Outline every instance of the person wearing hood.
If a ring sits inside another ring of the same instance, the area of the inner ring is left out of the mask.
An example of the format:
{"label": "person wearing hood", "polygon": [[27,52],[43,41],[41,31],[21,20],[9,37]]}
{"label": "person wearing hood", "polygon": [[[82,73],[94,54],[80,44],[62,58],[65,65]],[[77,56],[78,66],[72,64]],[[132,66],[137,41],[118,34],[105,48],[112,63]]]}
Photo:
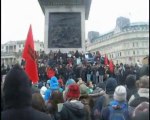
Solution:
{"label": "person wearing hood", "polygon": [[80,89],[79,87],[76,83],[74,84],[69,85],[67,91],[66,96],[66,100],[67,100],[63,105],[61,112],[60,110],[61,120],[86,120],[86,111],[84,107],[84,105],[80,100],[79,102],[80,93]]}
{"label": "person wearing hood", "polygon": [[32,97],[31,82],[29,79],[29,78],[23,69],[19,65],[15,65],[8,73],[6,76],[4,84],[3,92],[4,94],[4,109],[1,113],[1,120],[51,120],[51,117],[46,114],[36,110],[33,108],[32,107]]}
{"label": "person wearing hood", "polygon": [[58,80],[54,75],[50,80],[49,82],[50,86],[50,88],[48,88],[45,92],[45,98],[44,99],[46,103],[47,103],[50,98],[53,91],[58,90],[61,92],[62,92],[62,88],[60,88]]}
{"label": "person wearing hood", "polygon": [[137,92],[136,81],[136,76],[131,74],[127,76],[125,83],[126,83],[127,91],[127,101],[129,101],[130,97]]}
{"label": "person wearing hood", "polygon": [[[102,110],[101,117],[102,120],[110,120],[110,118],[114,120],[115,119],[114,116],[118,114],[120,114],[121,115],[122,113],[122,117],[126,120],[130,120],[130,118],[128,110],[128,105],[126,99],[127,94],[126,92],[126,88],[124,86],[120,85],[121,86],[117,86],[113,95],[113,100],[111,101],[110,102],[108,106],[103,108]],[[115,112],[118,111],[120,112]]]}
{"label": "person wearing hood", "polygon": [[140,78],[139,83],[139,88],[137,92],[138,93],[133,94],[130,98],[128,102],[129,105],[134,107],[138,107],[136,106],[139,105],[141,101],[143,101],[142,99],[139,101],[140,100],[137,101],[138,98],[146,98],[144,100],[145,101],[149,101],[149,76],[144,76]]}

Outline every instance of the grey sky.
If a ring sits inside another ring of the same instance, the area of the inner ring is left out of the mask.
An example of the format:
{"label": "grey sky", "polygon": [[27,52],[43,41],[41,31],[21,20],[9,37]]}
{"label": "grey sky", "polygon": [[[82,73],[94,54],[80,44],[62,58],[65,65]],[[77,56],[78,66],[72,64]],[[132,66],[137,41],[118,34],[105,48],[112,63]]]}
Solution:
{"label": "grey sky", "polygon": [[[42,41],[44,41],[44,15],[39,5],[38,0],[2,0],[2,16],[2,26],[1,30],[2,34],[1,39],[1,44],[11,40],[25,40],[26,38],[30,23],[32,25],[33,35],[34,39]],[[86,21],[86,27],[85,25],[86,33],[86,39],[88,31],[98,31],[101,33],[105,33],[113,29],[114,29],[117,17],[122,16],[130,18],[131,23],[132,22],[148,22],[149,20],[149,0],[92,0],[91,8],[89,16],[89,20]]]}

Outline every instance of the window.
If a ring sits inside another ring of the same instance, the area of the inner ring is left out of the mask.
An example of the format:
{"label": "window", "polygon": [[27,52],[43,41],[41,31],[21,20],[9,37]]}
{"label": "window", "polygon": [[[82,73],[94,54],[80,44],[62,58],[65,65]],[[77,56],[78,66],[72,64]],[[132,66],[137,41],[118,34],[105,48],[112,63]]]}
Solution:
{"label": "window", "polygon": [[135,51],[133,51],[133,55],[135,55]]}
{"label": "window", "polygon": [[134,46],[134,41],[133,43],[133,48]]}
{"label": "window", "polygon": [[120,51],[120,55],[121,57],[121,53]]}
{"label": "window", "polygon": [[21,46],[21,44],[19,44],[19,49]]}
{"label": "window", "polygon": [[136,44],[136,47],[138,47],[138,41]]}
{"label": "window", "polygon": [[137,50],[137,55],[139,55],[139,50]]}
{"label": "window", "polygon": [[128,51],[128,55],[130,55],[130,51]]}

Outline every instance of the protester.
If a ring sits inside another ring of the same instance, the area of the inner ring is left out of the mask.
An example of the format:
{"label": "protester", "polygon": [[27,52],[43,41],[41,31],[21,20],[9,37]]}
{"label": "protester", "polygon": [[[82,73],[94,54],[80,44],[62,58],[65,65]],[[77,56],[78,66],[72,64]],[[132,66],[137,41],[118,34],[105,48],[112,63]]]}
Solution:
{"label": "protester", "polygon": [[101,117],[102,120],[114,120],[119,119],[130,120],[129,112],[128,111],[128,107],[126,99],[127,94],[126,92],[126,88],[123,86],[119,86],[117,87],[116,87],[113,97],[114,100],[111,101],[107,107],[103,108],[102,112]]}
{"label": "protester", "polygon": [[90,98],[88,94],[89,92],[89,88],[83,83],[82,82],[79,86],[80,90],[80,96],[79,100],[84,104],[86,112],[86,120],[91,120],[91,113],[90,104],[89,106],[90,102]]}
{"label": "protester", "polygon": [[42,94],[37,93],[33,93],[35,94],[32,94],[32,107],[37,110],[45,113],[47,112],[44,100],[41,95]]}
{"label": "protester", "polygon": [[45,92],[45,99],[44,97],[46,104],[48,101],[51,96],[52,91],[59,90],[61,92],[62,92],[62,88],[60,88],[58,81],[58,80],[54,75],[50,80],[49,84],[50,82],[50,88],[48,88]]}
{"label": "protester", "polygon": [[80,90],[78,85],[76,84],[72,84],[68,86],[68,89],[66,95],[66,100],[67,100],[63,105],[62,109],[60,113],[61,117],[62,120],[86,120],[86,112],[84,106],[84,104],[79,101],[80,94]]}
{"label": "protester", "polygon": [[115,89],[117,86],[117,82],[115,78],[111,77],[107,79],[106,84],[106,95],[107,93],[109,97],[109,101],[113,100],[113,96]]}
{"label": "protester", "polygon": [[31,87],[31,83],[28,77],[24,71],[19,65],[15,65],[8,73],[6,76],[4,84],[3,93],[4,91],[4,110],[1,114],[1,119],[4,120],[51,120],[51,118],[46,114],[36,110],[33,108],[32,107],[32,98]]}
{"label": "protester", "polygon": [[139,83],[139,88],[137,92],[138,93],[133,94],[129,100],[129,102],[128,102],[130,106],[132,106],[136,107],[142,102],[147,101],[148,103],[149,99],[149,76],[144,76],[140,78]]}
{"label": "protester", "polygon": [[63,92],[63,98],[65,102],[66,100],[66,95],[68,88],[69,85],[76,83],[74,80],[75,79],[71,79],[67,80],[67,81],[65,85],[65,90]]}
{"label": "protester", "polygon": [[137,92],[136,81],[136,76],[134,75],[130,75],[132,74],[128,75],[125,82],[126,82],[127,90],[127,100],[128,102],[131,96],[132,95],[136,93]]}

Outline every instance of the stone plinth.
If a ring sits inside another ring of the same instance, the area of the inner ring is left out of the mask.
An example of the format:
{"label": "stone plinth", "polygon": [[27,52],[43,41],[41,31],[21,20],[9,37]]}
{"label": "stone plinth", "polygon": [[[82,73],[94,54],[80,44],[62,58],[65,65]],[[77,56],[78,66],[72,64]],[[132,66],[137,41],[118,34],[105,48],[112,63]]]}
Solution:
{"label": "stone plinth", "polygon": [[45,20],[44,45],[44,49],[47,54],[50,50],[57,51],[60,49],[63,52],[74,51],[78,50],[79,51],[85,51],[85,20],[87,20],[88,19],[91,2],[91,0],[38,0],[43,12],[45,15]]}

